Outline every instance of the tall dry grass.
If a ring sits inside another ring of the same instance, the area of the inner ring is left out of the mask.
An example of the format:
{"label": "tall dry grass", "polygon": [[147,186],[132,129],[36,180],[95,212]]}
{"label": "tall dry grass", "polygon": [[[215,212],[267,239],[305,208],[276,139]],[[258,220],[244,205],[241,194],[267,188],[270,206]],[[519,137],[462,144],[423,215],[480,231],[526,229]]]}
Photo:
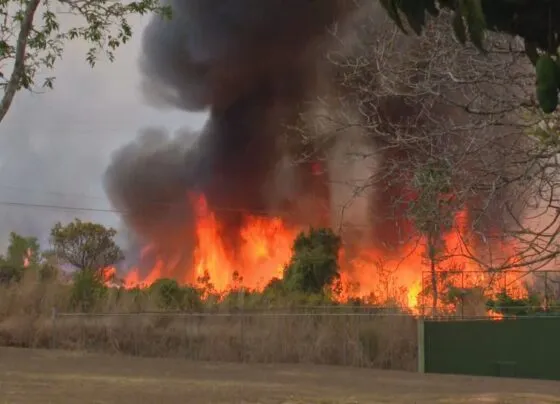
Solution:
{"label": "tall dry grass", "polygon": [[21,283],[0,287],[0,344],[9,346],[82,350],[143,356],[180,357],[195,360],[279,363],[310,363],[406,370],[414,370],[416,366],[416,320],[410,316],[336,312],[310,313],[299,312],[177,313],[157,312],[157,304],[146,296],[140,298],[131,294],[122,294],[112,291],[99,302],[91,314],[72,313],[71,294],[72,286],[58,281],[41,282],[32,274],[28,274]]}

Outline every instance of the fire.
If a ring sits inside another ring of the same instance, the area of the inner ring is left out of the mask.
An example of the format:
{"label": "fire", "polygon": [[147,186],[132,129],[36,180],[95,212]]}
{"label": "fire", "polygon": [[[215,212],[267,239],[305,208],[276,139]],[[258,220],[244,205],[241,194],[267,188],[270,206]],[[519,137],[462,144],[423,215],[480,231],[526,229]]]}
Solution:
{"label": "fire", "polygon": [[[262,289],[273,277],[281,277],[285,265],[290,261],[292,243],[298,233],[298,229],[287,227],[280,218],[266,218],[249,215],[245,217],[244,224],[240,231],[241,243],[237,251],[231,251],[227,246],[222,237],[222,228],[215,215],[208,207],[206,199],[202,196],[191,197],[197,219],[196,230],[195,228],[197,244],[193,254],[193,270],[184,270],[185,275],[176,280],[182,283],[193,283],[207,277],[217,291],[223,291],[236,282],[242,283],[244,287],[252,289]],[[161,277],[175,277],[168,273],[165,262],[159,258],[152,269],[143,278],[138,269],[133,269],[125,275],[124,283],[125,287],[148,287]],[[144,250],[142,254],[147,254],[151,251],[149,247]]]}
{"label": "fire", "polygon": [[[240,243],[233,252],[224,240],[222,228],[214,212],[210,209],[204,196],[200,195],[190,199],[197,217],[195,232],[196,244],[193,255],[193,268],[185,268],[182,275],[171,274],[165,261],[158,259],[152,269],[144,274],[138,269],[131,269],[124,278],[125,287],[146,287],[163,277],[172,277],[181,283],[194,283],[208,278],[216,291],[225,291],[237,282],[250,289],[262,290],[271,279],[282,277],[284,267],[290,261],[293,241],[301,229],[288,226],[281,218],[246,215],[239,234]],[[434,277],[426,252],[426,241],[421,238],[404,246],[401,251],[391,257],[386,257],[384,252],[366,244],[350,257],[344,249],[340,256],[341,278],[338,299],[343,300],[353,297],[358,297],[375,304],[385,304],[390,303],[409,308],[413,312],[418,313],[432,303],[424,290],[431,288]],[[440,301],[452,287],[460,290],[460,297],[470,289],[483,288],[488,296],[511,286],[518,296],[525,295],[526,289],[517,283],[509,285],[493,278],[491,274],[485,274],[469,256],[469,232],[466,226],[466,212],[459,212],[455,219],[454,230],[445,235],[446,258],[438,263],[435,275]],[[494,317],[499,318],[499,314],[494,313]]]}
{"label": "fire", "polygon": [[200,195],[195,202],[196,212],[199,218],[196,230],[198,244],[194,252],[194,269],[197,279],[208,275],[216,290],[225,290],[234,280],[235,274],[240,274],[243,285],[250,288],[257,288],[262,287],[271,279],[275,277],[281,277],[284,266],[290,259],[292,241],[298,232],[286,228],[281,220],[277,218],[270,219],[252,216],[247,216],[240,233],[242,242],[238,251],[234,252],[227,250],[220,235],[220,225],[217,221],[215,215],[209,210],[205,198]]}
{"label": "fire", "polygon": [[201,196],[195,200],[196,212],[199,218],[196,230],[198,244],[194,252],[195,272],[197,279],[208,275],[214,286],[217,290],[223,290],[230,286],[233,280],[234,274],[241,274],[243,285],[250,288],[258,288],[263,286],[272,278],[282,276],[284,266],[290,259],[292,242],[298,232],[293,229],[288,229],[279,218],[266,218],[251,216],[247,216],[240,233],[242,243],[238,252],[234,253],[227,250],[220,235],[220,225],[217,221],[214,214],[209,210],[205,199]]}
{"label": "fire", "polygon": [[25,268],[29,267],[32,254],[32,250],[29,248],[28,248],[25,253],[23,259],[23,267]]}

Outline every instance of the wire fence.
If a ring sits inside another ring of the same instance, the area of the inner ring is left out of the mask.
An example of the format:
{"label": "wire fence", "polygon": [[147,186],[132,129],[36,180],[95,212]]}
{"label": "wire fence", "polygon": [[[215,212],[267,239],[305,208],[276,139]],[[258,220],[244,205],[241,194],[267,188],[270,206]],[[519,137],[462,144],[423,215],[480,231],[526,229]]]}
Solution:
{"label": "wire fence", "polygon": [[[48,340],[45,344],[52,348],[116,352],[144,356],[181,357],[194,360],[239,361],[246,362],[301,362],[411,370],[417,366],[418,325],[426,321],[482,321],[530,318],[538,316],[560,317],[559,297],[555,288],[560,277],[560,271],[541,272],[529,280],[526,273],[519,271],[497,274],[473,271],[449,272],[437,274],[438,301],[436,307],[430,306],[430,288],[434,277],[424,278],[423,296],[415,308],[369,305],[331,305],[301,306],[263,309],[246,307],[243,299],[230,307],[221,306],[201,312],[180,312],[158,311],[150,312],[72,313],[53,310],[45,336]],[[511,294],[515,298],[489,301],[488,297],[497,293]],[[541,297],[531,301],[528,293],[536,294]]]}
{"label": "wire fence", "polygon": [[[182,358],[190,360],[273,363],[310,363],[407,370],[416,370],[418,365],[419,329],[424,322],[441,321],[482,321],[497,320],[487,314],[479,316],[459,315],[455,313],[442,313],[430,316],[391,307],[368,307],[314,306],[272,310],[223,312],[161,312],[71,313],[52,310],[52,314],[45,324],[36,323],[34,334],[29,336],[29,346],[84,351],[118,353],[127,355]],[[507,316],[502,316],[499,320],[530,318],[535,316]],[[560,317],[557,313],[543,313],[546,315]],[[23,330],[14,330],[15,336]]]}
{"label": "wire fence", "polygon": [[274,311],[223,313],[181,313],[159,312],[129,313],[64,313],[53,310],[52,314],[49,347],[59,349],[74,349],[90,351],[109,351],[142,356],[180,357],[193,360],[207,360],[253,362],[298,362],[369,367],[386,367],[413,371],[416,363],[416,318],[409,313],[369,312],[303,312]]}
{"label": "wire fence", "polygon": [[554,270],[526,271],[528,270],[484,271],[449,270],[451,271],[422,271],[422,291],[419,297],[419,306],[423,309],[430,308],[425,312],[434,312],[433,307],[437,306],[457,309],[455,315],[459,317],[481,316],[486,311],[498,312],[507,315],[523,315],[547,313],[553,315],[560,311],[560,271]]}

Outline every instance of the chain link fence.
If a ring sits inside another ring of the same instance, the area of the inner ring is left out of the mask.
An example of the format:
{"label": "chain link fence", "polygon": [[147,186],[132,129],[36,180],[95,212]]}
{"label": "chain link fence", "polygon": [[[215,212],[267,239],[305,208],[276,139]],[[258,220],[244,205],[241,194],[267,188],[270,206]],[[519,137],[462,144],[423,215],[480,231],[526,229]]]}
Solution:
{"label": "chain link fence", "polygon": [[197,360],[274,363],[312,363],[409,370],[414,370],[416,364],[417,336],[416,319],[410,315],[371,310],[335,312],[327,309],[307,308],[306,312],[248,312],[226,313],[102,313],[97,314],[63,313],[52,310],[50,348],[110,352],[142,356],[175,357]]}
{"label": "chain link fence", "polygon": [[422,289],[419,296],[419,311],[422,316],[431,316],[435,313],[445,313],[449,318],[458,319],[488,318],[488,312],[500,313],[513,316],[524,315],[550,315],[554,316],[560,314],[560,271],[549,270],[535,271],[512,270],[491,272],[492,271],[422,271]]}

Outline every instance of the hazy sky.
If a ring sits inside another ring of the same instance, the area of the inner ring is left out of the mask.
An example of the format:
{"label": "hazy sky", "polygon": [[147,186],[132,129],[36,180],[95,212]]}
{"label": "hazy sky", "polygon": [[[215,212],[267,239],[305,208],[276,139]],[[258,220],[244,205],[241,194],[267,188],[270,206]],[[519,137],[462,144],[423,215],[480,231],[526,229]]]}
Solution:
{"label": "hazy sky", "polygon": [[98,221],[110,225],[118,226],[118,217],[113,213],[38,207],[7,205],[6,202],[100,209],[111,209],[102,187],[102,175],[113,151],[133,139],[143,126],[162,126],[172,131],[185,126],[200,126],[204,116],[169,110],[158,110],[147,104],[140,90],[137,62],[140,52],[141,31],[146,20],[136,22],[135,39],[117,52],[117,60],[113,63],[101,62],[92,70],[84,60],[86,46],[82,43],[70,43],[54,74],[57,78],[54,90],[41,94],[19,93],[5,120],[0,123],[0,249],[3,250],[10,231],[39,236],[45,243],[49,230],[56,221],[69,221],[76,217]]}

